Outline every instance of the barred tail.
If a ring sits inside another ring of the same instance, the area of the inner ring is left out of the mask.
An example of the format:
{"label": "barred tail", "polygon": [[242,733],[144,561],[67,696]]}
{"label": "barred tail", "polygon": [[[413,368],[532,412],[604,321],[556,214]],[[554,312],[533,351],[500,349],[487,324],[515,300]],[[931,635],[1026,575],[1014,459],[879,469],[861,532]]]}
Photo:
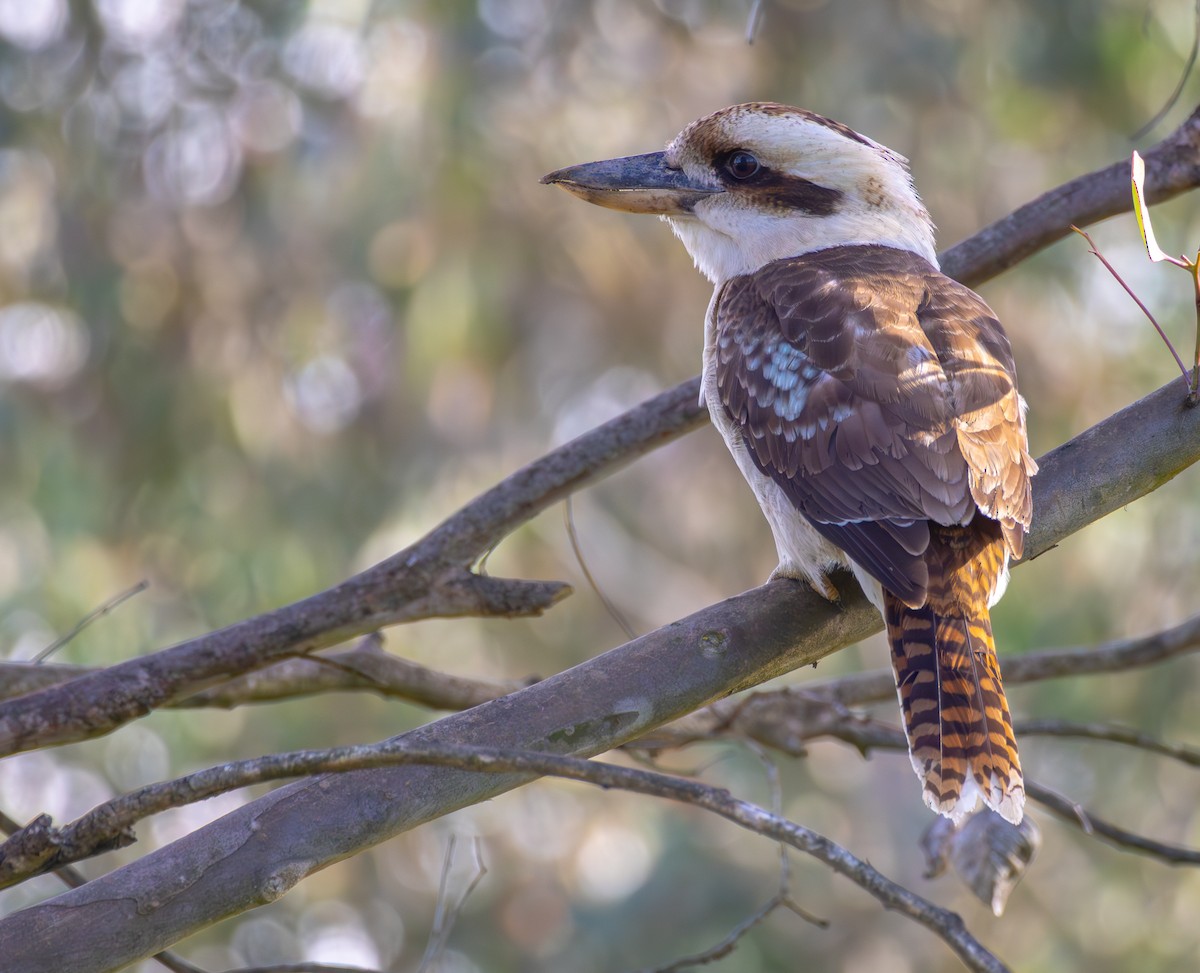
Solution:
{"label": "barred tail", "polygon": [[[885,618],[911,760],[923,787],[926,804],[957,822],[974,808],[979,798],[1015,825],[1022,819],[1025,793],[1019,759],[986,605],[1002,561],[990,572],[991,544],[966,562],[950,555],[943,566],[953,569],[941,574],[932,570],[928,598],[924,606],[915,609],[884,591]],[[945,539],[934,537],[935,547]]]}

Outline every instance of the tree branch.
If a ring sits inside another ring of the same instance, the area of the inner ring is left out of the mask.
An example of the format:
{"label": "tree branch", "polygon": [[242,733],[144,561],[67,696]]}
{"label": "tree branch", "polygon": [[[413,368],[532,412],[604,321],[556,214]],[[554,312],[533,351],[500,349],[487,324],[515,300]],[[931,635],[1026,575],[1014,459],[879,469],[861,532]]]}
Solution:
{"label": "tree branch", "polygon": [[[1006,685],[1056,678],[1101,674],[1147,666],[1200,650],[1200,614],[1177,625],[1147,636],[1118,639],[1096,645],[1055,649],[1003,658],[1003,674]],[[843,677],[814,685],[805,690],[807,694],[849,705],[869,702],[893,697],[895,693],[894,677],[890,671],[878,670]]]}
{"label": "tree branch", "polygon": [[1086,834],[1097,838],[1120,849],[1140,853],[1172,865],[1200,865],[1200,850],[1159,842],[1119,827],[1090,813],[1081,806],[1053,790],[1037,783],[1026,781],[1026,788],[1028,796],[1042,805],[1066,822],[1075,826]]}
{"label": "tree branch", "polygon": [[[946,251],[940,260],[946,274],[969,284],[994,277],[1070,233],[1072,225],[1087,225],[1130,210],[1131,167],[1129,158],[1075,179],[1047,192]],[[1143,154],[1147,170],[1146,196],[1148,204],[1160,203],[1196,186],[1200,179],[1200,106],[1176,130]]]}
{"label": "tree branch", "polygon": [[[148,711],[243,672],[397,622],[480,609],[467,566],[525,519],[700,423],[697,379],[670,390],[531,464],[471,503],[416,544],[366,572],[309,599],[177,646],[0,705],[0,754],[98,735]],[[416,766],[359,771],[288,785],[123,868],[0,921],[0,951],[13,972],[114,970],[221,919],[276,899],[309,873],[423,822],[517,786],[528,778]],[[804,586],[780,580],[739,595],[520,691],[406,734],[410,745],[484,744],[504,748],[589,755],[613,748],[706,703],[818,659],[879,629],[880,618],[847,574],[836,579],[844,601],[834,607]],[[1185,410],[1176,382],[1153,393],[1044,457],[1035,485],[1036,524],[1026,549],[1035,557],[1075,531],[1156,488],[1200,458],[1200,410]],[[1065,223],[1086,223],[1095,202],[1083,189],[1111,179],[1112,167],[1078,181],[1055,208]],[[994,263],[956,248],[947,265],[971,283],[997,271]],[[1151,198],[1184,189],[1157,174],[1150,179]],[[1047,243],[1033,214],[1027,250]],[[1183,127],[1193,145],[1200,118],[1194,114]],[[1013,224],[1006,242],[987,246],[1016,246],[1021,226]]]}
{"label": "tree branch", "polygon": [[[486,681],[447,674],[384,651],[381,633],[370,633],[353,648],[288,659],[234,678],[170,704],[170,708],[194,708],[211,707],[232,709],[245,704],[277,701],[336,691],[370,691],[386,698],[402,699],[439,710],[462,710],[537,682],[536,676],[518,680]],[[86,673],[103,671],[97,668],[73,665],[42,665],[25,662],[0,662],[0,699],[11,698],[68,681]]]}
{"label": "tree branch", "polygon": [[[172,953],[164,951],[155,955],[151,958],[173,973],[205,973]],[[56,877],[70,888],[77,888],[86,884],[87,880],[79,870],[70,865],[64,865],[54,869]],[[0,831],[7,837],[22,830],[21,826],[0,810]]]}
{"label": "tree branch", "polygon": [[[804,742],[820,735],[838,739],[853,746],[864,754],[873,749],[907,753],[908,746],[904,734],[898,727],[851,713],[837,704],[819,703],[825,710],[823,717],[809,722],[799,732],[794,719],[780,724],[773,724],[766,720],[752,718],[744,724],[739,719],[739,729],[756,742],[792,755],[802,755]],[[1119,827],[1093,815],[1081,806],[1049,788],[1026,779],[1026,794],[1064,820],[1090,835],[1101,839],[1118,848],[1143,854],[1169,864],[1200,865],[1200,850],[1161,842]],[[673,744],[685,742],[674,738]]]}
{"label": "tree branch", "polygon": [[[941,937],[970,970],[998,973],[1008,969],[969,933],[959,916],[937,906],[891,880],[841,846],[819,834],[752,803],[733,797],[728,791],[695,781],[657,772],[571,757],[482,747],[444,745],[424,746],[398,738],[379,744],[277,754],[219,766],[175,780],[149,786],[107,802],[55,834],[45,847],[58,849],[58,854],[46,859],[45,869],[88,856],[92,846],[106,843],[117,830],[126,832],[135,821],[170,808],[183,806],[239,787],[301,775],[410,765],[446,767],[487,775],[554,776],[678,801],[710,811],[750,831],[774,839],[811,856],[858,885],[887,907],[917,922]],[[0,875],[4,875],[5,849],[40,840],[24,829],[0,847]]]}
{"label": "tree branch", "polygon": [[1056,720],[1023,720],[1017,724],[1014,731],[1019,737],[1039,735],[1073,739],[1082,739],[1121,744],[1174,760],[1191,767],[1200,767],[1200,751],[1183,745],[1170,743],[1133,729],[1109,724],[1086,724]]}
{"label": "tree branch", "polygon": [[[372,633],[353,649],[289,659],[229,680],[171,704],[174,708],[220,707],[230,709],[249,703],[270,702],[335,691],[372,691],[384,697],[403,699],[436,709],[461,710],[531,685],[538,677],[499,681],[471,679],[440,672],[382,650],[379,633]],[[1154,665],[1200,650],[1200,618],[1199,614],[1175,626],[1146,636],[1118,639],[1094,645],[1049,649],[1003,659],[1004,681],[1009,685],[1058,678],[1105,674]],[[809,702],[853,705],[892,699],[896,690],[891,670],[877,669],[816,683],[800,689],[792,687],[755,693],[752,707],[765,721],[780,724],[791,719],[788,709],[801,707],[795,718],[807,720],[802,708]],[[0,662],[0,699],[15,697],[101,670],[79,665],[40,665],[24,662]],[[747,702],[718,701],[655,734],[674,739],[707,737],[731,724],[735,717],[743,724],[750,713]]]}
{"label": "tree branch", "polygon": [[483,614],[508,616],[539,614],[569,592],[569,586],[558,582],[507,581],[470,573],[469,566],[517,526],[557,502],[701,424],[698,378],[661,394],[532,463],[475,499],[415,544],[337,586],[293,604],[182,643],[0,704],[0,756],[95,737],[228,678],[283,659],[325,648],[385,626],[428,618]]}

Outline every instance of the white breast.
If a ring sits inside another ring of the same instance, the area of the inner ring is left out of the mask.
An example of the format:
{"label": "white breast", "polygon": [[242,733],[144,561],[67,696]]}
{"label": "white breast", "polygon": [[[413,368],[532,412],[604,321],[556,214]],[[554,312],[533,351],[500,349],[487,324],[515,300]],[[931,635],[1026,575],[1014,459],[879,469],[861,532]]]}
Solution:
{"label": "white breast", "polygon": [[797,509],[778,484],[756,466],[734,421],[723,407],[717,384],[717,374],[715,310],[721,289],[717,287],[706,316],[702,380],[702,401],[707,404],[712,422],[720,433],[744,477],[753,491],[773,534],[780,562],[771,577],[787,577],[803,581],[828,598],[838,596],[826,578],[830,572],[841,567],[850,568],[874,605],[882,611],[882,592],[878,581],[857,565],[840,549],[823,537]]}

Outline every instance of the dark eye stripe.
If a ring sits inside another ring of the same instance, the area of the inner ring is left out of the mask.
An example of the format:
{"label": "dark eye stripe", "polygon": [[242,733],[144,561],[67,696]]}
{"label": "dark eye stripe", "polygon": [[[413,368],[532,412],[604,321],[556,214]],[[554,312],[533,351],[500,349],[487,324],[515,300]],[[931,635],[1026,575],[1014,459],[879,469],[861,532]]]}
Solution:
{"label": "dark eye stripe", "polygon": [[829,216],[838,210],[843,194],[840,190],[815,183],[805,178],[764,169],[761,175],[753,182],[753,188],[746,186],[746,192],[753,192],[756,201],[761,201],[761,205],[793,210],[819,216]]}
{"label": "dark eye stripe", "polygon": [[718,175],[731,192],[745,194],[759,206],[776,210],[791,210],[819,216],[828,216],[836,212],[844,195],[840,190],[815,183],[802,177],[780,172],[763,165],[754,153],[744,149],[734,149],[717,158],[714,164]]}

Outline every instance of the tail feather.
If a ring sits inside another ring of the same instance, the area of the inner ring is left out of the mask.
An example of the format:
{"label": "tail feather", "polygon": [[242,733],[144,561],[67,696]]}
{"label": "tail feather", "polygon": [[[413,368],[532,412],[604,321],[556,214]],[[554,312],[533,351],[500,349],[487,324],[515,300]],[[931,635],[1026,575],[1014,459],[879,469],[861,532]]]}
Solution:
{"label": "tail feather", "polygon": [[911,760],[924,789],[924,799],[932,809],[958,821],[975,807],[978,797],[1012,823],[1021,822],[1025,788],[991,629],[987,603],[1004,567],[1005,551],[998,524],[978,517],[983,523],[966,527],[936,528],[931,539],[929,595],[924,606],[915,609],[884,591],[885,617]]}

